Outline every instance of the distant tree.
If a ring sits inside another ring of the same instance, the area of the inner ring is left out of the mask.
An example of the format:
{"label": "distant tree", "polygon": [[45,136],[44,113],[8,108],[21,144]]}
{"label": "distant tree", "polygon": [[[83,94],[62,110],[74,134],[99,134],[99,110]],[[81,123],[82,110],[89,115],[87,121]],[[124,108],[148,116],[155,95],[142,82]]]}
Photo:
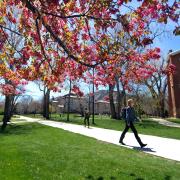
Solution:
{"label": "distant tree", "polygon": [[28,95],[25,95],[21,96],[21,97],[18,102],[19,106],[20,104],[21,112],[24,114],[28,114],[30,112],[30,108],[29,110],[31,104],[33,100],[32,96]]}
{"label": "distant tree", "polygon": [[38,89],[43,92],[43,117],[47,119],[50,119],[50,94],[51,90],[47,87],[49,86],[46,86],[44,82],[39,80],[40,81],[35,81],[36,85],[40,88]]}
{"label": "distant tree", "polygon": [[158,62],[154,62],[156,63],[157,71],[149,78],[145,81],[144,80],[144,84],[148,89],[151,94],[152,97],[155,103],[156,107],[156,111],[158,116],[163,117],[165,116],[165,103],[167,99],[167,76],[166,72],[167,68],[167,62],[165,58],[162,58],[162,60]]}

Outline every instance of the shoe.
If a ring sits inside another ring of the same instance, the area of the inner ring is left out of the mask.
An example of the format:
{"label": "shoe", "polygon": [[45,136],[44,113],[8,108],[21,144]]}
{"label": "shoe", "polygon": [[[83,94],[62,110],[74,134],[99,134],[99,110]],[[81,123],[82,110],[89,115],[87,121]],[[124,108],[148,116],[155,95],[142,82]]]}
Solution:
{"label": "shoe", "polygon": [[145,148],[143,147],[147,146],[147,144],[143,144],[142,143],[141,148]]}
{"label": "shoe", "polygon": [[125,145],[126,145],[123,141],[119,141],[120,144]]}

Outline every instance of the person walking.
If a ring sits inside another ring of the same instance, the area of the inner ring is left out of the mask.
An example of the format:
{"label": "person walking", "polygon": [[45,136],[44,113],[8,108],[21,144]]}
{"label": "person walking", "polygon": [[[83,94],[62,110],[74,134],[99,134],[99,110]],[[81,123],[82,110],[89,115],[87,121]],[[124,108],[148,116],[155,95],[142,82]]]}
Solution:
{"label": "person walking", "polygon": [[90,114],[88,108],[85,108],[84,113],[84,122],[85,128],[87,124],[89,129],[89,122]]}
{"label": "person walking", "polygon": [[132,130],[134,134],[136,139],[140,145],[141,147],[142,148],[146,146],[147,144],[142,143],[142,142],[134,125],[134,123],[137,119],[138,120],[135,114],[135,111],[133,105],[134,107],[134,103],[132,99],[130,99],[127,101],[128,107],[124,108],[123,108],[122,112],[123,120],[124,118],[126,125],[125,123],[125,128],[121,135],[119,142],[120,143],[123,145],[125,145],[125,143],[123,141],[124,138],[126,133],[128,132],[128,131],[130,127],[131,129]]}

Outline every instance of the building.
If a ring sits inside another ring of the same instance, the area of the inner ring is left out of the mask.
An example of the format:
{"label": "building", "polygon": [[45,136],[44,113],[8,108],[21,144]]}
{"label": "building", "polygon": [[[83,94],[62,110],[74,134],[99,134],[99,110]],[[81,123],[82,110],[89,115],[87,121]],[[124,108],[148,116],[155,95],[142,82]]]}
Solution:
{"label": "building", "polygon": [[[87,106],[87,102],[88,103],[85,98],[86,97],[80,97],[73,93],[71,93],[70,96],[70,109],[69,109],[71,113],[78,113],[82,114],[84,110],[85,106]],[[69,94],[63,96],[64,100],[64,111],[67,112],[68,110],[68,104],[69,98]]]}
{"label": "building", "polygon": [[98,101],[96,101],[95,104],[95,114],[110,114],[110,103],[108,101],[100,100]]}
{"label": "building", "polygon": [[[55,98],[55,101],[57,101],[57,103],[53,103],[54,108],[56,105],[56,112],[63,113],[67,113],[68,111],[68,106],[69,96],[70,98],[70,113],[78,113],[83,114],[84,110],[85,107],[89,108],[91,114],[92,112],[92,96],[89,94],[86,95],[82,97],[80,97],[74,93],[71,93],[70,96],[67,93],[66,95]],[[100,90],[96,92],[95,93],[95,114],[110,114],[110,102],[103,99],[109,95],[109,92],[106,90]],[[117,100],[117,93],[118,92],[114,91],[114,101],[116,109],[117,109],[117,103],[116,98]]]}
{"label": "building", "polygon": [[180,117],[180,50],[175,52],[169,53],[168,58],[168,63],[171,64],[175,65],[176,68],[174,73],[171,73],[168,77],[168,93],[169,115],[172,117]]}
{"label": "building", "polygon": [[68,104],[69,98],[70,96],[70,110],[69,108],[70,113],[78,113],[82,114],[84,110],[84,109],[87,105],[88,108],[88,100],[84,97],[80,97],[73,93],[72,92],[69,97],[69,93],[63,96],[58,97],[55,99],[59,102],[56,104],[58,107],[58,112],[63,113],[67,113],[68,111]]}

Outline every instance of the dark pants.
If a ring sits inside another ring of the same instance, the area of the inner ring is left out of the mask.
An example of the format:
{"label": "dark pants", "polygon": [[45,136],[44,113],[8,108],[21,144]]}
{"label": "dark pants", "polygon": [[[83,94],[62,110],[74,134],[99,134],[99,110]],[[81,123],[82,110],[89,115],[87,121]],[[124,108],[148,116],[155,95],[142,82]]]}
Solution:
{"label": "dark pants", "polygon": [[137,131],[135,127],[131,121],[129,126],[126,122],[126,124],[125,128],[121,135],[120,140],[120,142],[122,142],[124,138],[126,133],[128,132],[129,128],[131,128],[131,130],[132,130],[134,134],[136,139],[141,146],[143,144],[139,136],[138,135]]}
{"label": "dark pants", "polygon": [[85,117],[84,119],[84,123],[85,127],[87,124],[89,128],[89,117]]}

